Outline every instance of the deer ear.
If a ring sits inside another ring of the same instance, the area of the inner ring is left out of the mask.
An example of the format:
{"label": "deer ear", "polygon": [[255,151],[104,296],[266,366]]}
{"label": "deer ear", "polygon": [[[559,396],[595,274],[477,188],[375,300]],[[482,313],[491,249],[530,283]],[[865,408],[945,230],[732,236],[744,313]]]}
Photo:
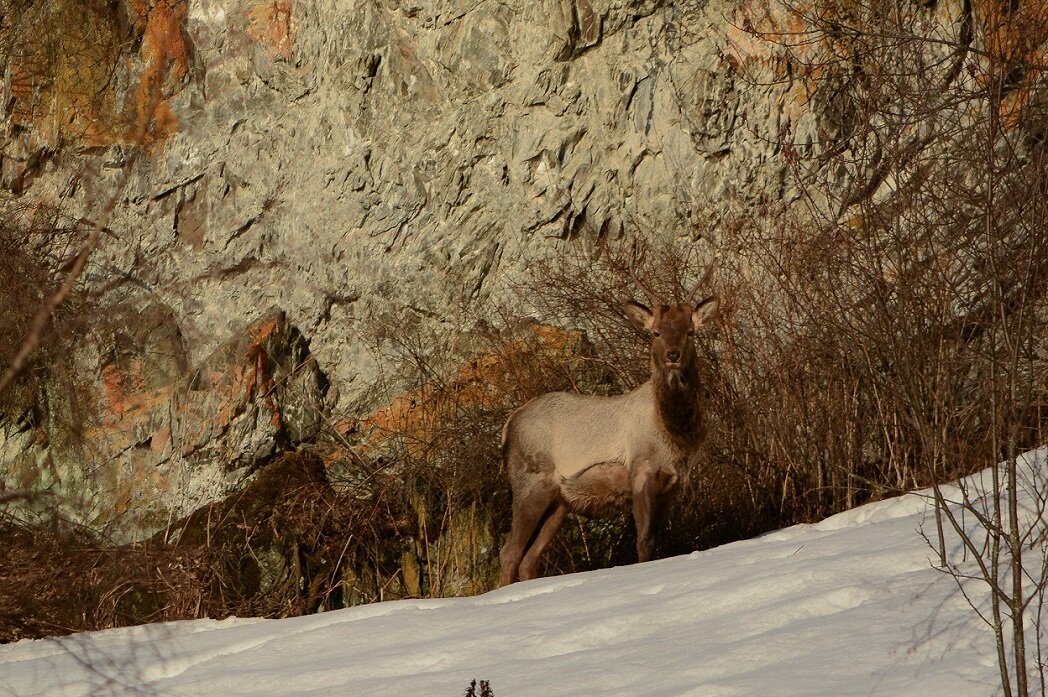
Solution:
{"label": "deer ear", "polygon": [[644,331],[649,331],[652,327],[654,323],[654,319],[652,311],[647,307],[637,302],[631,300],[623,303],[623,308],[627,317],[634,326]]}
{"label": "deer ear", "polygon": [[692,324],[696,330],[706,323],[717,317],[719,310],[719,301],[714,295],[696,304],[692,314]]}

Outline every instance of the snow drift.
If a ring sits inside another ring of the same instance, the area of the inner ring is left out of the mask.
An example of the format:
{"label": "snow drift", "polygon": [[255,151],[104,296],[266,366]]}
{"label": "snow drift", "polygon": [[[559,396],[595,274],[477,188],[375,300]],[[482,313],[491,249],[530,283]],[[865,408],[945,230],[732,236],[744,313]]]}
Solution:
{"label": "snow drift", "polygon": [[[999,685],[992,631],[975,615],[951,577],[932,568],[934,553],[918,531],[934,526],[926,491],[868,505],[811,525],[802,525],[707,551],[650,563],[522,583],[473,598],[389,602],[287,620],[189,621],[22,642],[0,648],[0,693],[21,697],[111,695],[264,695],[269,696],[462,695],[472,678],[487,680],[497,697],[613,695],[736,695],[819,696],[920,694],[925,697],[993,694]],[[1047,448],[1025,456],[1026,473],[1043,473]],[[979,601],[985,586],[974,580],[968,588]]]}

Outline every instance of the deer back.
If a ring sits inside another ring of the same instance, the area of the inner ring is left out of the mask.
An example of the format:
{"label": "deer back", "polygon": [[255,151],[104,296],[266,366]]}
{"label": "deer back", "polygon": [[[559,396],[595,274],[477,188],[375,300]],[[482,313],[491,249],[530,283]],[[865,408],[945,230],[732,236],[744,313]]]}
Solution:
{"label": "deer back", "polygon": [[592,466],[605,463],[623,463],[629,468],[636,462],[655,459],[672,461],[673,448],[662,429],[657,426],[657,415],[652,384],[648,382],[631,392],[611,397],[591,396],[560,392],[546,394],[531,401],[512,414],[504,429],[503,448],[512,448],[532,467],[552,466],[558,476],[568,478],[576,476]]}

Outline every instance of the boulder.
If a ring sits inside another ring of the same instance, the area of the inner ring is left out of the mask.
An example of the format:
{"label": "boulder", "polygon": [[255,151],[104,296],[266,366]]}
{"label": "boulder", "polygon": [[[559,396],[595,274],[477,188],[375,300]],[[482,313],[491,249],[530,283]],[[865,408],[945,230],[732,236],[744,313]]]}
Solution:
{"label": "boulder", "polygon": [[37,411],[43,416],[0,425],[0,454],[6,488],[42,494],[25,505],[45,513],[57,506],[62,515],[121,541],[136,540],[160,530],[176,519],[243,486],[268,459],[314,437],[325,419],[327,381],[310,352],[308,342],[279,309],[272,309],[235,333],[198,364],[190,368],[185,338],[170,308],[154,304],[141,311],[116,307],[99,322],[92,342],[77,355],[76,384],[48,384]]}

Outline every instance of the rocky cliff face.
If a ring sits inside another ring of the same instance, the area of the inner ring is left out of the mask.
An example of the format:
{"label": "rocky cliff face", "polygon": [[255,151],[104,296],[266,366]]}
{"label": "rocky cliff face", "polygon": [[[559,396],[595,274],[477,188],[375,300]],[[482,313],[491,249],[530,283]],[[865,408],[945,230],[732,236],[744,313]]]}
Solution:
{"label": "rocky cliff face", "polygon": [[0,452],[4,456],[5,485],[16,490],[45,491],[61,495],[58,502],[47,498],[33,502],[44,510],[57,504],[63,515],[76,523],[112,533],[117,539],[136,538],[158,529],[237,488],[274,455],[310,440],[317,434],[325,407],[326,380],[309,352],[307,343],[279,310],[269,310],[257,321],[240,329],[197,366],[189,366],[177,322],[167,308],[152,306],[144,308],[113,308],[96,334],[99,342],[84,346],[75,360],[79,367],[100,366],[96,378],[69,383],[70,392],[49,389],[36,410],[46,418],[0,424]]}
{"label": "rocky cliff face", "polygon": [[[780,40],[804,25],[772,0],[664,2],[657,0],[557,0],[493,2],[414,0],[129,0],[119,3],[45,3],[59,33],[70,12],[94,33],[71,36],[98,53],[67,56],[50,84],[35,80],[43,59],[23,43],[12,44],[6,101],[10,106],[0,181],[9,194],[58,206],[75,218],[104,219],[108,232],[93,257],[88,284],[104,291],[103,302],[128,308],[126,330],[141,338],[146,321],[159,329],[145,339],[170,346],[156,366],[112,356],[96,359],[112,443],[103,459],[111,473],[147,471],[167,502],[150,513],[154,521],[185,488],[157,469],[161,452],[175,452],[197,482],[215,479],[315,430],[315,416],[285,420],[289,410],[329,409],[322,386],[329,380],[350,407],[373,379],[376,358],[361,347],[358,322],[371,311],[410,308],[421,322],[438,323],[452,303],[500,293],[538,257],[556,253],[568,238],[643,233],[692,239],[703,255],[718,252],[717,222],[731,211],[799,196],[780,142],[787,136],[810,155],[848,124],[837,90],[816,90],[812,75],[796,71],[783,44],[754,37],[754,28]],[[271,320],[287,340],[261,354],[291,356],[260,367],[220,348],[232,336],[251,353]],[[317,362],[303,379],[302,404],[280,394],[281,381],[307,353]],[[962,33],[967,4],[956,0],[921,9]],[[135,475],[115,475],[106,496],[143,495]],[[104,205],[127,166],[131,175],[111,214]],[[211,453],[207,473],[191,464],[204,451]],[[23,433],[18,458],[46,456],[27,447]],[[820,175],[846,188],[847,171]],[[142,139],[146,151],[132,160],[130,144]],[[170,406],[182,399],[191,425]],[[178,434],[182,450],[161,445]]]}
{"label": "rocky cliff face", "polygon": [[[733,204],[785,197],[785,164],[770,136],[788,127],[798,139],[813,139],[822,114],[808,103],[803,79],[749,85],[738,67],[741,61],[766,65],[766,77],[780,69],[773,44],[760,44],[735,25],[741,15],[732,2],[677,3],[565,0],[535,3],[311,2],[300,0],[163,0],[128,5],[143,37],[117,101],[150,107],[146,87],[158,83],[161,118],[148,129],[149,153],[136,161],[128,189],[108,224],[114,231],[94,259],[99,276],[133,276],[142,296],[172,307],[193,359],[204,356],[237,326],[275,304],[311,339],[318,358],[335,383],[345,386],[370,372],[353,339],[354,321],[370,307],[415,307],[421,317],[440,317],[452,296],[497,292],[535,257],[554,252],[567,237],[634,228],[683,236],[708,231],[707,220]],[[75,132],[45,108],[10,138],[4,162],[4,179],[79,212],[99,208],[134,132],[133,124],[120,133]],[[101,162],[101,181],[90,187],[69,185],[75,165]]]}

